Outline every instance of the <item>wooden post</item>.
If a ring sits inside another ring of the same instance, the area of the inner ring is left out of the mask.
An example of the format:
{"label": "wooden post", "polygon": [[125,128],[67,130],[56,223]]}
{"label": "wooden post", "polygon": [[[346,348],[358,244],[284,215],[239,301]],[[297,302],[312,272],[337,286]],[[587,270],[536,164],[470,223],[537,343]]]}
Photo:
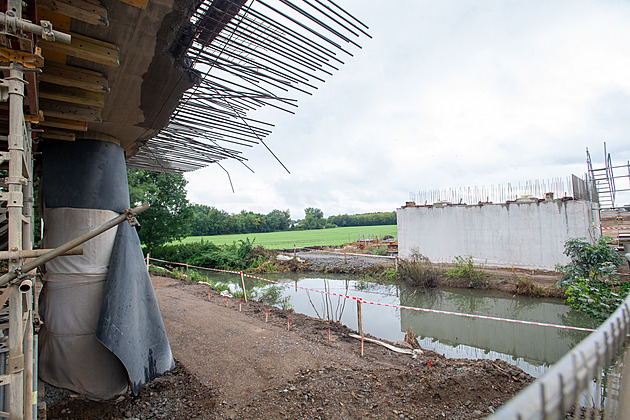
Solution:
{"label": "wooden post", "polygon": [[345,252],[344,253],[344,264],[347,264],[347,256]]}
{"label": "wooden post", "polygon": [[296,246],[294,243],[294,258],[296,258]]}
{"label": "wooden post", "polygon": [[398,256],[395,256],[395,268],[397,272],[398,270]]}
{"label": "wooden post", "polygon": [[268,308],[266,308],[266,316],[265,321],[267,324],[268,320]]}
{"label": "wooden post", "polygon": [[362,299],[358,297],[357,302],[357,306],[358,326],[358,330],[359,334],[361,337],[361,355],[363,358],[364,350],[363,340],[364,334],[363,316],[362,307]]}
{"label": "wooden post", "polygon": [[189,265],[190,264],[186,263],[186,277],[189,281],[190,280],[189,271]]}
{"label": "wooden post", "polygon": [[147,270],[149,270],[150,264],[150,254],[151,253],[147,252],[146,261]]}
{"label": "wooden post", "polygon": [[243,293],[246,304],[247,302],[247,298],[245,285],[244,280],[244,275],[242,271],[240,273],[241,277]]}

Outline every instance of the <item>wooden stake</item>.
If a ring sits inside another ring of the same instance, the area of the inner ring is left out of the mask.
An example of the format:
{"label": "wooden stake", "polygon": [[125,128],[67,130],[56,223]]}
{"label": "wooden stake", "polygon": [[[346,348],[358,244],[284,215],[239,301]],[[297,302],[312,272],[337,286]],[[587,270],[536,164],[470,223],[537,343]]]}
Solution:
{"label": "wooden stake", "polygon": [[362,303],[362,299],[360,298],[358,299],[357,300],[357,306],[358,326],[358,331],[359,335],[363,336],[364,334],[363,322]]}
{"label": "wooden stake", "polygon": [[288,315],[287,320],[287,331],[291,330],[290,329],[290,318]]}
{"label": "wooden stake", "polygon": [[267,324],[268,320],[268,308],[266,308],[266,317],[265,321]]}
{"label": "wooden stake", "polygon": [[240,298],[239,301],[239,311],[242,311],[241,302]]}
{"label": "wooden stake", "polygon": [[228,307],[228,299],[230,298],[226,297],[226,307]]}
{"label": "wooden stake", "polygon": [[190,280],[189,271],[189,266],[187,262],[186,265],[186,277],[189,281]]}
{"label": "wooden stake", "polygon": [[398,256],[395,256],[395,270],[398,271]]}
{"label": "wooden stake", "polygon": [[363,320],[362,303],[362,299],[360,298],[358,299],[357,300],[357,305],[358,325],[359,333],[361,337],[361,357],[363,357],[364,353],[364,329]]}
{"label": "wooden stake", "polygon": [[210,295],[211,291],[212,290],[208,289],[207,294],[208,300],[210,300]]}
{"label": "wooden stake", "polygon": [[296,246],[294,243],[294,258],[296,258]]}
{"label": "wooden stake", "polygon": [[344,253],[344,264],[347,264],[347,256],[345,252]]}
{"label": "wooden stake", "polygon": [[148,252],[146,257],[146,261],[147,271],[149,268],[150,262],[149,264],[150,259],[150,255]]}
{"label": "wooden stake", "polygon": [[331,331],[329,327],[328,329],[328,341],[329,345],[331,341]]}
{"label": "wooden stake", "polygon": [[240,273],[241,277],[243,293],[246,304],[247,302],[247,298],[245,285],[244,280],[244,275],[242,271]]}

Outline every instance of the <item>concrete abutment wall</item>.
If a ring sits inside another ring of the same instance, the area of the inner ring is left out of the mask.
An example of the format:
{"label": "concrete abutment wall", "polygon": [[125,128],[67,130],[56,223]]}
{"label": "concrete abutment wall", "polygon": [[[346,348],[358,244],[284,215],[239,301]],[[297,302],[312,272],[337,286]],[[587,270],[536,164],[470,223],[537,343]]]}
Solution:
{"label": "concrete abutment wall", "polygon": [[416,249],[422,254],[430,258],[452,258],[456,256],[469,256],[486,260],[493,265],[530,267],[536,265],[551,267],[558,263],[565,263],[570,260],[563,254],[565,241],[570,238],[584,237],[590,240],[593,236],[590,203],[586,201],[564,201],[556,200],[550,202],[516,203],[480,205],[462,205],[438,207],[404,207],[397,210],[399,253],[400,257],[407,257]]}

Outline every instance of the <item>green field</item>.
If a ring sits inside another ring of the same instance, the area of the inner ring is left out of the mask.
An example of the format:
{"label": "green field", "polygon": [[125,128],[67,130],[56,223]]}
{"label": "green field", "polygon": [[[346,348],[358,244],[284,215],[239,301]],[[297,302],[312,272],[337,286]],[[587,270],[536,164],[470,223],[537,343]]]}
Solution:
{"label": "green field", "polygon": [[397,237],[397,225],[384,225],[382,226],[363,226],[297,231],[270,232],[266,233],[221,235],[207,236],[194,236],[185,238],[181,242],[185,243],[194,242],[199,242],[202,240],[213,242],[217,245],[231,244],[235,241],[244,240],[248,237],[256,245],[261,245],[265,248],[270,249],[286,249],[293,248],[293,244],[299,247],[334,245],[340,245],[357,239],[358,235],[378,236],[380,238],[386,235]]}

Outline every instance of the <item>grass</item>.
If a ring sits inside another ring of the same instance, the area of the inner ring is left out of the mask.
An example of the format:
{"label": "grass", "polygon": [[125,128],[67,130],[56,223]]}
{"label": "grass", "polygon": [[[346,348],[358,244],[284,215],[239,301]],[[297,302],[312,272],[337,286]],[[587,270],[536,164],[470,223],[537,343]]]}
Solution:
{"label": "grass", "polygon": [[260,245],[268,249],[289,249],[296,245],[297,247],[341,245],[355,239],[355,235],[364,234],[375,235],[380,238],[386,235],[397,237],[397,225],[383,225],[381,226],[363,226],[297,231],[290,231],[259,233],[205,236],[195,236],[184,238],[181,243],[199,242],[203,240],[212,242],[217,245],[231,244],[236,241],[250,239],[256,245]]}

